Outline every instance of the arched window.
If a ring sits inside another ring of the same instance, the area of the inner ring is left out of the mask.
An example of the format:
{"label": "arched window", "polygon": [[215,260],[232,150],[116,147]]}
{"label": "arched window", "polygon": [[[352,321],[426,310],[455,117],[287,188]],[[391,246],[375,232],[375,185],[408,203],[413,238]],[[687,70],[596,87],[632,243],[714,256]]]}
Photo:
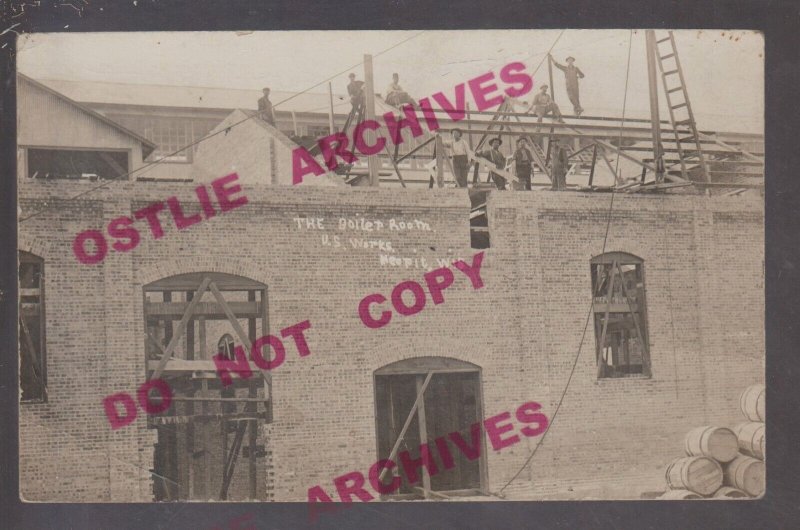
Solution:
{"label": "arched window", "polygon": [[597,370],[598,378],[626,377],[632,375],[651,375],[646,306],[644,268],[643,260],[633,255],[621,252],[610,252],[591,258],[591,268],[594,322],[596,341]]}
{"label": "arched window", "polygon": [[259,444],[259,424],[272,422],[271,387],[265,374],[256,368],[248,379],[233,375],[228,385],[223,384],[212,357],[221,354],[229,360],[235,359],[235,349],[250,345],[260,336],[269,334],[267,285],[249,278],[216,272],[194,272],[167,277],[144,286],[145,353],[148,379],[166,378],[173,392],[173,405],[161,415],[148,417],[151,426],[159,431],[154,458],[156,476],[161,478],[154,482],[154,496],[158,501],[182,499],[251,500],[267,498],[273,479],[267,476],[267,453],[263,441]]}
{"label": "arched window", "polygon": [[[400,497],[430,497],[432,492],[471,492],[478,495],[485,487],[485,448],[483,442],[480,367],[460,360],[438,357],[419,357],[391,363],[375,371],[375,398],[378,459],[390,459],[396,462],[403,462],[422,458],[424,445],[432,456],[439,448],[435,441],[458,437],[475,451],[471,458],[454,448],[452,452],[454,460],[452,468],[439,469],[431,474],[424,466],[417,469],[416,477],[407,475],[401,463],[392,470],[393,475],[401,477],[400,487],[391,494]],[[383,482],[389,483],[388,472]]]}
{"label": "arched window", "polygon": [[46,362],[44,272],[44,260],[40,257],[24,251],[19,251],[19,333],[21,402],[46,402]]}

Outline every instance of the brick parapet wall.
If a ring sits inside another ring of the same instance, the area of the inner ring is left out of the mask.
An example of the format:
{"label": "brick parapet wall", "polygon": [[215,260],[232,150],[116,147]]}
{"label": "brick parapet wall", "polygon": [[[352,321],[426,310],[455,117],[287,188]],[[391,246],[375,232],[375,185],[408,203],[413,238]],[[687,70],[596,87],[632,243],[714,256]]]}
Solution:
{"label": "brick parapet wall", "polygon": [[[376,460],[373,371],[393,361],[427,355],[457,358],[481,366],[484,415],[513,410],[524,401],[539,401],[552,415],[575,359],[591,299],[590,258],[601,252],[610,195],[567,193],[493,193],[487,204],[492,245],[483,264],[484,288],[475,292],[460,271],[442,303],[409,318],[396,315],[386,328],[368,330],[358,319],[357,304],[364,295],[378,291],[388,297],[394,284],[406,279],[423,280],[422,257],[430,269],[459,257],[469,261],[469,200],[463,190],[398,191],[365,188],[337,189],[244,186],[250,204],[179,232],[170,226],[157,242],[143,229],[141,245],[129,254],[110,253],[100,266],[81,265],[71,253],[74,234],[175,194],[186,204],[186,215],[194,214],[193,185],[120,183],[71,203],[62,198],[89,188],[84,183],[27,182],[20,186],[23,217],[47,201],[59,206],[20,225],[20,241],[46,260],[48,341],[51,400],[47,405],[22,405],[23,484],[30,480],[30,498],[69,500],[149,500],[149,481],[128,473],[98,455],[108,455],[148,470],[153,439],[142,418],[112,438],[99,401],[111,391],[134,391],[144,378],[141,286],[163,277],[193,271],[216,271],[245,276],[269,285],[271,331],[308,319],[313,323],[307,334],[312,356],[300,359],[288,345],[286,362],[274,372],[275,422],[270,428],[276,500],[304,500],[307,488],[319,484],[333,495],[332,478],[355,469],[364,472]],[[533,496],[574,488],[614,489],[614,495],[636,496],[635,489],[661,482],[664,463],[681,452],[681,438],[690,427],[712,421],[726,424],[735,419],[738,394],[748,383],[763,380],[763,207],[756,199],[617,195],[606,249],[632,253],[644,259],[653,377],[597,381],[594,332],[590,322],[573,379],[551,432],[515,488]],[[488,457],[489,486],[496,490],[514,474],[538,439],[528,440]],[[364,231],[338,228],[339,218],[419,221],[431,229]],[[60,429],[89,444],[69,446],[55,458],[47,453]],[[393,252],[353,247],[350,237],[389,242]],[[322,217],[324,229],[297,227],[294,217]],[[745,316],[742,304],[760,306],[746,321],[729,322],[727,315]],[[102,380],[102,395],[80,382]],[[726,349],[731,332],[745,343]],[[381,264],[381,253],[406,260]],[[89,465],[79,460],[84,452],[95,456]]]}

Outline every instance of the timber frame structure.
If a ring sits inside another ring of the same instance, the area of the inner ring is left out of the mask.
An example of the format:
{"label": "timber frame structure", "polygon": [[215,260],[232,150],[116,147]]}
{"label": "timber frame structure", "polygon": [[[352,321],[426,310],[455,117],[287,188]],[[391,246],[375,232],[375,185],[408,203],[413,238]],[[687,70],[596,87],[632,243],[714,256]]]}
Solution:
{"label": "timber frame structure", "polygon": [[[148,284],[143,288],[147,368],[147,380],[164,378],[173,390],[175,403],[165,415],[150,416],[149,426],[159,430],[157,449],[173,453],[179,450],[170,426],[185,425],[188,430],[186,439],[189,462],[181,464],[175,454],[163,455],[155,461],[170,469],[176,476],[154,483],[156,498],[160,500],[179,498],[213,497],[226,500],[239,456],[243,451],[248,459],[249,494],[252,499],[257,498],[257,458],[266,456],[263,447],[257,446],[259,422],[272,422],[271,375],[263,369],[258,376],[248,380],[233,377],[233,383],[226,387],[221,382],[212,357],[216,353],[233,360],[233,353],[227,345],[212,351],[209,345],[209,331],[215,322],[222,322],[225,330],[231,329],[251,360],[250,349],[257,336],[259,320],[262,335],[269,335],[268,294],[267,285],[242,277],[209,272],[177,275]],[[209,476],[212,448],[222,450],[221,481]],[[216,443],[212,427],[218,422],[222,445]],[[195,447],[195,432],[199,433],[202,446],[198,452]],[[228,432],[234,432],[233,442],[229,445]],[[242,450],[246,433],[249,437],[248,445]],[[246,320],[247,332],[239,321]],[[219,490],[210,491],[219,482]]]}
{"label": "timber frame structure", "polygon": [[[475,171],[475,182],[479,168],[499,174],[510,182],[517,182],[512,161],[508,157],[505,169],[497,169],[487,160],[476,155],[490,135],[513,138],[526,137],[533,152],[537,172],[547,177],[547,183],[533,182],[534,186],[549,186],[552,181],[551,145],[558,139],[566,139],[573,145],[567,150],[570,163],[567,176],[581,170],[588,172],[588,184],[567,186],[573,191],[651,192],[686,191],[711,193],[713,189],[730,196],[751,189],[763,189],[763,151],[754,153],[749,145],[764,142],[758,135],[724,134],[698,130],[673,34],[669,31],[659,38],[654,30],[646,30],[651,119],[599,116],[563,116],[564,121],[543,125],[532,112],[534,106],[512,98],[506,98],[496,111],[472,111],[466,104],[465,119],[450,122],[445,109],[430,109],[440,120],[441,126],[435,135],[428,132],[395,146],[393,154],[388,151],[367,157],[370,170],[365,172],[348,168],[346,182],[352,185],[363,185],[361,177],[369,177],[369,185],[393,181],[392,172],[378,172],[378,159],[388,159],[401,186],[422,185],[444,187],[445,166],[453,173],[452,162],[445,152],[440,135],[458,128],[463,130],[470,145],[469,160]],[[399,164],[410,159],[427,159],[428,180],[403,178]],[[366,98],[366,108],[353,109],[342,130],[355,125],[359,117],[375,115],[374,96]],[[614,177],[615,185],[598,186],[594,183],[596,166],[599,161]],[[658,109],[658,73],[668,108],[669,120],[660,120]],[[371,56],[365,56],[365,92],[368,96],[373,92]],[[639,167],[639,174],[623,176],[619,166],[620,158]],[[553,86],[552,62],[548,59],[550,86]],[[390,106],[381,100],[381,104],[399,114],[400,110]],[[473,148],[473,136],[477,134],[481,135]]]}

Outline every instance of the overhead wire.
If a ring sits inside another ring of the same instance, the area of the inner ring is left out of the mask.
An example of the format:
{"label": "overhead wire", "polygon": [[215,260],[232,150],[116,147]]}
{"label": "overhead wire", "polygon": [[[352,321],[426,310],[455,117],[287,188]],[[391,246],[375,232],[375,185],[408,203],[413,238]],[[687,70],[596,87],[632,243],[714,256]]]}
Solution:
{"label": "overhead wire", "polygon": [[[600,287],[601,281],[597,280],[592,296],[578,348],[565,385],[553,413],[550,417],[546,430],[542,434],[537,443],[523,464],[498,492],[497,496],[502,495],[503,491],[517,479],[530,463],[549,432],[561,408],[575,373],[591,318],[594,311],[594,303]],[[602,246],[601,255],[605,254],[613,212],[614,200],[616,194],[612,188],[607,215],[607,219]],[[630,49],[633,32],[631,31],[629,43],[629,49],[626,74],[625,94],[623,100],[622,116],[624,120],[626,110],[628,83],[628,77],[630,69]]]}
{"label": "overhead wire", "polygon": [[[177,150],[165,155],[138,168],[105,180],[105,182],[79,193],[69,197],[63,200],[75,200],[123,179],[152,167],[201,143],[220,134],[227,134],[231,129],[256,117],[256,113],[232,124],[225,128],[209,134]],[[274,104],[273,108],[285,103],[361,65],[362,61],[326,78],[321,81]],[[389,47],[374,54],[373,57],[378,57],[423,34],[424,30],[400,41]],[[19,219],[19,223],[26,221],[50,209],[47,205],[39,210]]]}

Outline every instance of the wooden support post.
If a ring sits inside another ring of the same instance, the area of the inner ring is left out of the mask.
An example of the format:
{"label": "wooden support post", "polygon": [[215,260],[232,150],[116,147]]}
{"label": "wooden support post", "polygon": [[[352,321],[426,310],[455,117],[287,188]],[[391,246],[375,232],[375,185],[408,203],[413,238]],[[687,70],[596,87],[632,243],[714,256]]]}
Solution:
{"label": "wooden support post", "polygon": [[[365,120],[375,120],[375,94],[373,76],[373,70],[372,55],[364,54],[364,60],[365,82],[364,86],[365,98]],[[367,159],[369,175],[369,182],[370,186],[379,186],[379,166],[380,162],[377,155],[369,155]],[[367,129],[365,133],[367,145],[374,145],[376,141],[376,135],[375,131],[371,129]]]}
{"label": "wooden support post", "polygon": [[593,183],[593,179],[594,175],[597,156],[597,144],[594,144],[593,153],[590,172],[588,186],[592,187]]}
{"label": "wooden support post", "polygon": [[436,177],[437,187],[442,188],[444,185],[444,157],[445,159],[444,146],[441,137],[437,135],[435,140],[436,144]]}
{"label": "wooden support post", "polygon": [[467,101],[466,105],[467,131],[468,143],[471,150],[474,150],[473,145],[473,141],[471,129],[472,129],[471,122],[471,116],[470,105]]}
{"label": "wooden support post", "polygon": [[608,281],[609,283],[606,300],[606,309],[602,326],[602,331],[599,344],[598,355],[598,368],[597,373],[598,379],[602,377],[605,367],[603,356],[605,349],[605,342],[607,330],[614,285],[616,261],[614,261],[611,268],[611,273]]}
{"label": "wooden support post", "polygon": [[[425,402],[424,396],[419,400],[418,411],[418,419],[420,431],[420,438],[421,446],[427,446],[427,430],[425,410]],[[429,498],[429,493],[431,489],[431,478],[427,466],[423,466],[422,474],[423,478],[423,485],[425,492],[424,494],[425,498]],[[421,394],[423,382],[422,376],[416,376],[416,389],[418,394]]]}
{"label": "wooden support post", "polygon": [[637,312],[633,312],[633,307],[628,294],[623,273],[619,265],[615,260],[614,264],[618,269],[620,277],[623,296],[625,297],[629,311],[632,315],[637,333],[640,343],[644,360],[643,364],[646,369],[645,375],[650,375],[650,365],[649,348],[645,341],[643,332],[640,325]]}
{"label": "wooden support post", "polygon": [[[424,393],[434,373],[429,371],[421,387],[418,391],[416,399],[409,413],[397,439],[387,459],[394,461],[400,446],[418,408],[420,401],[423,399]],[[382,482],[388,468],[384,467],[379,477],[379,482]]]}
{"label": "wooden support post", "polygon": [[[248,461],[249,493],[252,500],[257,500],[257,469],[256,452],[258,420],[252,420],[249,422],[249,435],[248,444],[249,448]],[[256,318],[248,318],[248,334],[251,344],[257,339]],[[257,397],[257,390],[251,381],[248,385],[248,395],[251,399]],[[256,302],[256,291],[248,290],[248,301],[252,302]]]}
{"label": "wooden support post", "polygon": [[330,106],[329,113],[329,128],[330,134],[334,134],[334,105],[333,98],[332,83],[330,82],[328,83],[329,93]]}
{"label": "wooden support post", "polygon": [[654,30],[646,30],[646,47],[650,105],[653,148],[654,159],[656,168],[655,174],[656,182],[661,183],[664,179],[664,173],[661,166],[658,162],[663,155],[663,149],[661,141],[657,79],[656,53],[658,53],[656,39]]}
{"label": "wooden support post", "polygon": [[[202,282],[195,293],[178,325],[176,332],[172,337],[156,369],[149,379],[156,379],[160,377],[164,370],[168,361],[177,345],[178,342],[184,333],[188,322],[195,308],[202,298],[203,295],[211,283],[211,281],[207,276]],[[164,295],[166,301],[167,295],[167,291]]]}

